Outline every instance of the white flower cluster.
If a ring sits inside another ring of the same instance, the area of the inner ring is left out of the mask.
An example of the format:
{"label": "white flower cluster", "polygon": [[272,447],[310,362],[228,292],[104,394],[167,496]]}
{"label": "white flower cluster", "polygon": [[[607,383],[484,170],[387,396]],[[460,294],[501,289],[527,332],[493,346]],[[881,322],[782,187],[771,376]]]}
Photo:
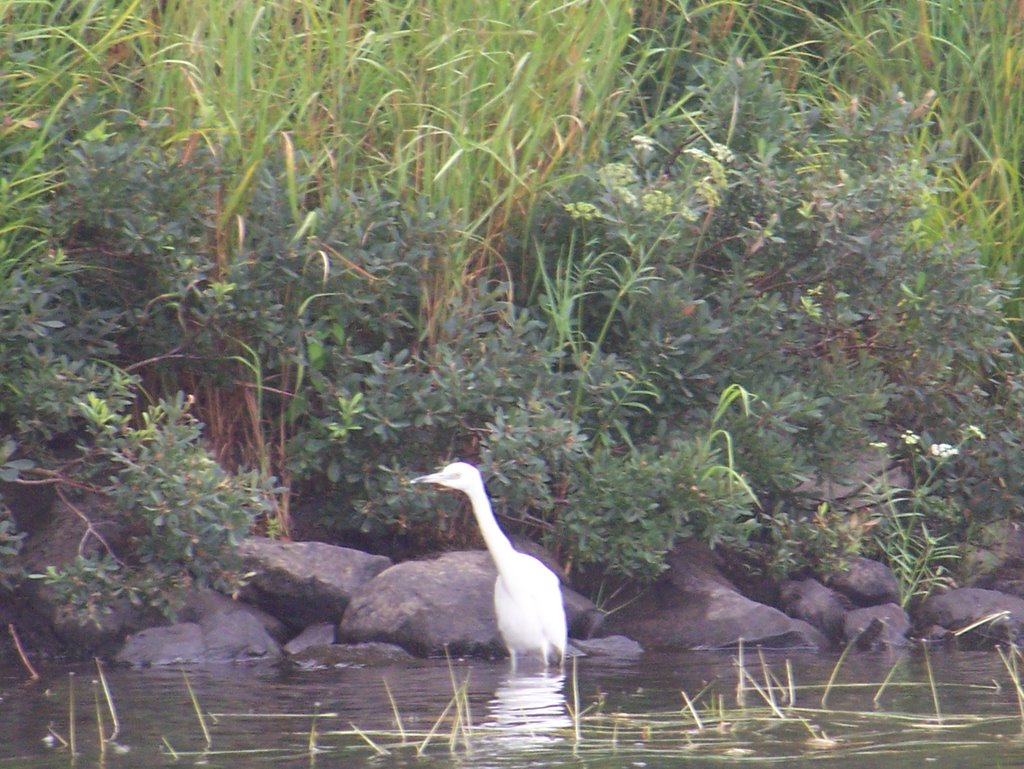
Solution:
{"label": "white flower cluster", "polygon": [[946,459],[959,454],[959,449],[947,443],[937,443],[932,445],[928,448],[931,455],[941,459]]}
{"label": "white flower cluster", "polygon": [[[960,451],[959,447],[948,443],[933,443],[927,446],[927,453],[933,457],[944,460],[959,455]],[[901,434],[900,439],[903,444],[907,446],[924,446],[921,436],[907,429]],[[964,442],[969,438],[986,439],[985,433],[975,425],[969,425],[961,431]],[[877,442],[870,445],[879,448],[886,448],[885,443]]]}
{"label": "white flower cluster", "polygon": [[655,147],[655,143],[653,139],[645,135],[638,134],[631,137],[631,142],[639,151],[644,152],[652,151]]}
{"label": "white flower cluster", "polygon": [[908,430],[903,432],[901,436],[901,439],[905,445],[918,445],[920,442],[920,436]]}

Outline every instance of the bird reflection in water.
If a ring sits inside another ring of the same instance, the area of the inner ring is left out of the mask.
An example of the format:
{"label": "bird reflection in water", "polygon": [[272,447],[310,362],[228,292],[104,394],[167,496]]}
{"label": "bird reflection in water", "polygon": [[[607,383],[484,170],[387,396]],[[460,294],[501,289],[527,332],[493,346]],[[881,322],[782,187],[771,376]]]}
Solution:
{"label": "bird reflection in water", "polygon": [[511,673],[497,688],[488,708],[489,717],[484,726],[503,730],[510,737],[524,738],[528,741],[545,741],[560,738],[555,732],[572,726],[572,721],[567,711],[564,693],[565,675],[548,673],[526,674]]}

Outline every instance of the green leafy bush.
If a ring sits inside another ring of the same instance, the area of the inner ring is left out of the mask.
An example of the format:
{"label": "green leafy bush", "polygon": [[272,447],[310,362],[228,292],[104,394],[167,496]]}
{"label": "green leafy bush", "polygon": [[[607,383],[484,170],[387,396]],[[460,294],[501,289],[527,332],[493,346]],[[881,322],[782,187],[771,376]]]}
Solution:
{"label": "green leafy bush", "polygon": [[15,435],[22,451],[31,454],[46,450],[46,445],[56,437],[74,432],[79,419],[70,404],[90,391],[113,396],[120,391],[127,377],[98,361],[111,357],[116,349],[112,340],[118,324],[112,314],[90,308],[76,283],[78,268],[57,251],[51,258],[13,269],[0,278],[0,332],[5,342],[0,349],[0,424]]}
{"label": "green leafy bush", "polygon": [[143,413],[139,426],[133,426],[129,415],[115,411],[101,398],[91,394],[77,404],[95,441],[87,454],[85,483],[103,495],[114,511],[118,545],[101,538],[102,547],[94,555],[84,554],[67,566],[52,566],[41,576],[84,616],[93,618],[109,608],[111,598],[122,595],[134,603],[145,602],[171,615],[189,587],[212,587],[230,594],[242,584],[241,563],[236,547],[270,504],[272,491],[256,472],[229,475],[200,444],[202,426],[187,414],[188,402],[180,393],[174,400],[163,400]]}
{"label": "green leafy bush", "polygon": [[[736,464],[763,502],[766,527],[788,517],[812,516],[818,503],[795,493],[804,480],[845,480],[853,459],[879,437],[910,427],[949,433],[967,421],[994,431],[993,415],[1010,416],[988,460],[1016,478],[1021,470],[1007,467],[1022,432],[1019,390],[1013,383],[1012,345],[1000,312],[1008,292],[985,277],[974,244],[962,233],[934,229],[935,171],[942,158],[919,155],[919,111],[898,96],[868,109],[851,102],[816,111],[793,101],[759,66],[702,64],[683,113],[657,116],[650,137],[640,127],[629,146],[564,192],[561,215],[547,221],[538,235],[550,263],[572,267],[560,275],[543,266],[538,303],[553,321],[570,317],[574,368],[585,372],[599,355],[612,355],[655,396],[624,423],[628,436],[656,436],[659,449],[694,438],[693,425],[705,424],[717,395],[734,382],[757,396],[754,419],[730,417],[721,424],[734,441]],[[1018,491],[1008,493],[976,458],[946,490],[955,509],[970,508],[1002,516],[1024,503]],[[621,294],[618,289],[643,271],[643,288]],[[558,291],[557,278],[574,280],[571,292]]]}
{"label": "green leafy bush", "polygon": [[[4,428],[34,460],[55,434],[73,435],[97,466],[87,480],[125,512],[130,547],[50,575],[58,584],[100,586],[74,600],[89,612],[99,607],[92,596],[116,590],[137,597],[154,581],[232,586],[236,575],[222,555],[254,521],[268,531],[288,531],[292,501],[315,501],[314,525],[345,537],[421,550],[476,538],[462,498],[416,493],[405,480],[456,457],[481,464],[498,514],[511,528],[539,535],[569,562],[639,579],[653,578],[676,540],[692,535],[736,547],[751,539],[762,555],[796,569],[847,554],[865,540],[841,501],[825,507],[799,490],[809,481],[845,480],[852,457],[905,428],[941,436],[968,422],[994,436],[958,462],[947,483],[928,485],[929,509],[998,517],[1020,509],[1021,391],[1001,313],[1007,293],[980,270],[974,245],[960,233],[940,229],[934,168],[943,160],[920,154],[920,112],[897,96],[873,106],[801,104],[757,65],[700,63],[680,54],[669,77],[675,98],[642,100],[623,113],[634,117],[588,172],[551,187],[554,202],[535,216],[521,244],[510,232],[494,272],[450,259],[466,242],[437,201],[401,204],[387,194],[328,191],[292,144],[264,154],[223,210],[217,205],[227,182],[218,145],[169,149],[143,121],[82,110],[67,117],[61,183],[42,213],[56,253],[71,253],[77,266],[38,264],[0,284],[0,310],[14,342],[0,353],[0,384],[19,397],[4,405]],[[286,493],[268,496],[272,476]],[[722,408],[742,394],[744,408]]]}

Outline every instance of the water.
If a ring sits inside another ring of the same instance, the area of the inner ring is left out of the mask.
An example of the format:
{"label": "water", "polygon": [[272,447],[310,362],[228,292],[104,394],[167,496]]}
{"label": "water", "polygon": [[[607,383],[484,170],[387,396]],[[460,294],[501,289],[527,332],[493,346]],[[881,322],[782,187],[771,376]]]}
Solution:
{"label": "water", "polygon": [[[996,652],[909,652],[898,655],[853,655],[843,660],[823,706],[822,699],[838,658],[819,655],[773,655],[762,658],[749,649],[743,657],[743,692],[736,685],[741,671],[735,654],[700,653],[648,654],[631,661],[583,659],[563,677],[531,671],[512,676],[505,662],[429,660],[384,667],[303,671],[271,665],[133,671],[104,668],[101,680],[95,666],[46,670],[40,683],[28,683],[21,668],[0,670],[0,769],[56,767],[287,767],[463,767],[467,769],[532,767],[631,768],[747,766],[878,768],[934,767],[940,769],[1024,766],[1024,721],[1011,675]],[[574,722],[569,713],[577,696],[584,714]],[[77,758],[70,753],[72,707]]]}

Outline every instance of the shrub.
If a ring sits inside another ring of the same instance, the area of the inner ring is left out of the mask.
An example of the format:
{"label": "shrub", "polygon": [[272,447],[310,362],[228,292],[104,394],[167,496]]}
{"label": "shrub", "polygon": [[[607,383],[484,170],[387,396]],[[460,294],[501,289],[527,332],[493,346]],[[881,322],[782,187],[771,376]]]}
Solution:
{"label": "shrub", "polygon": [[[664,555],[682,538],[698,537],[712,545],[737,545],[745,543],[754,525],[753,509],[758,501],[733,464],[731,435],[719,429],[709,429],[706,435],[696,434],[687,440],[675,439],[666,446],[647,446],[620,457],[604,449],[591,456],[578,473],[578,484],[561,519],[565,539],[576,562],[603,566],[607,572],[648,582],[664,570]],[[744,392],[732,387],[723,394],[715,421],[724,416],[726,407]]]}
{"label": "shrub", "polygon": [[[660,448],[694,438],[694,425],[704,424],[719,392],[734,382],[757,396],[754,419],[727,417],[721,426],[733,437],[736,464],[763,502],[768,527],[785,508],[795,515],[811,515],[819,502],[795,494],[802,481],[817,478],[845,480],[854,457],[880,436],[925,424],[937,434],[953,432],[966,421],[994,431],[993,414],[1013,415],[1003,431],[999,469],[1017,475],[1006,465],[1021,435],[1019,391],[1005,372],[1012,371],[1012,349],[1001,313],[1008,292],[984,276],[974,244],[960,232],[935,230],[937,157],[921,157],[917,143],[922,110],[898,96],[867,108],[851,102],[813,109],[792,100],[760,67],[735,64],[699,66],[700,82],[690,90],[686,113],[653,118],[650,138],[639,125],[632,143],[564,192],[561,203],[536,236],[553,264],[574,266],[574,335],[585,342],[571,345],[577,370],[587,370],[598,355],[612,355],[658,397],[630,415],[624,426],[628,436],[657,435]],[[985,512],[1005,514],[1024,500],[1001,489],[990,469],[964,470],[949,498],[959,510],[985,488],[1003,496]],[[545,265],[536,302],[555,322],[559,295]],[[621,281],[645,270],[644,289],[620,295]]]}
{"label": "shrub", "polygon": [[50,566],[42,577],[84,617],[94,618],[109,608],[112,597],[124,596],[134,603],[155,606],[171,616],[185,595],[183,588],[212,587],[230,594],[242,584],[241,560],[235,547],[269,506],[272,490],[253,472],[231,476],[200,445],[202,426],[187,414],[188,400],[181,394],[171,400],[163,400],[142,413],[140,426],[133,427],[129,415],[117,412],[94,394],[77,403],[94,441],[83,464],[86,475],[77,481],[101,493],[114,509],[118,546],[100,537],[103,547],[93,554],[83,554],[66,567]]}
{"label": "shrub", "polygon": [[[680,97],[627,110],[635,121],[590,171],[553,188],[554,203],[535,217],[519,254],[510,235],[498,271],[473,270],[451,255],[467,242],[434,204],[399,202],[387,195],[326,192],[291,145],[265,155],[232,198],[233,234],[217,204],[224,184],[220,147],[170,151],[139,121],[80,113],[68,118],[64,180],[45,211],[55,248],[74,255],[78,271],[57,264],[17,273],[0,292],[16,342],[4,350],[0,382],[24,399],[4,412],[19,445],[60,432],[75,435],[99,465],[89,481],[134,514],[130,552],[82,562],[59,579],[142,594],[121,563],[146,564],[149,576],[230,586],[235,578],[214,559],[266,506],[267,490],[252,474],[222,475],[199,446],[200,428],[169,393],[189,392],[215,458],[230,469],[252,468],[288,489],[263,527],[287,532],[289,495],[318,501],[319,526],[425,549],[476,538],[462,499],[413,493],[406,478],[456,457],[482,464],[497,513],[515,528],[539,534],[568,561],[646,580],[659,573],[664,552],[686,534],[736,546],[750,536],[795,569],[852,548],[860,532],[795,541],[846,516],[842,502],[825,508],[796,491],[808,479],[843,480],[853,455],[904,429],[945,433],[967,421],[996,437],[958,465],[956,483],[928,487],[944,509],[999,515],[1019,508],[1020,386],[1006,371],[1012,349],[999,315],[1007,293],[981,273],[973,243],[936,223],[935,158],[919,156],[920,109],[895,95],[877,106],[800,104],[758,66],[704,63],[669,75]],[[135,472],[139,456],[166,463],[153,480]],[[722,408],[742,392],[745,409]],[[140,381],[152,402],[135,403]]]}
{"label": "shrub", "polygon": [[47,444],[57,437],[75,431],[79,419],[69,405],[89,391],[119,396],[125,377],[98,362],[114,353],[113,336],[117,328],[116,319],[109,313],[89,308],[75,282],[78,269],[57,250],[49,259],[13,269],[0,279],[0,334],[5,340],[0,352],[0,425],[16,437],[23,453],[45,452]]}

